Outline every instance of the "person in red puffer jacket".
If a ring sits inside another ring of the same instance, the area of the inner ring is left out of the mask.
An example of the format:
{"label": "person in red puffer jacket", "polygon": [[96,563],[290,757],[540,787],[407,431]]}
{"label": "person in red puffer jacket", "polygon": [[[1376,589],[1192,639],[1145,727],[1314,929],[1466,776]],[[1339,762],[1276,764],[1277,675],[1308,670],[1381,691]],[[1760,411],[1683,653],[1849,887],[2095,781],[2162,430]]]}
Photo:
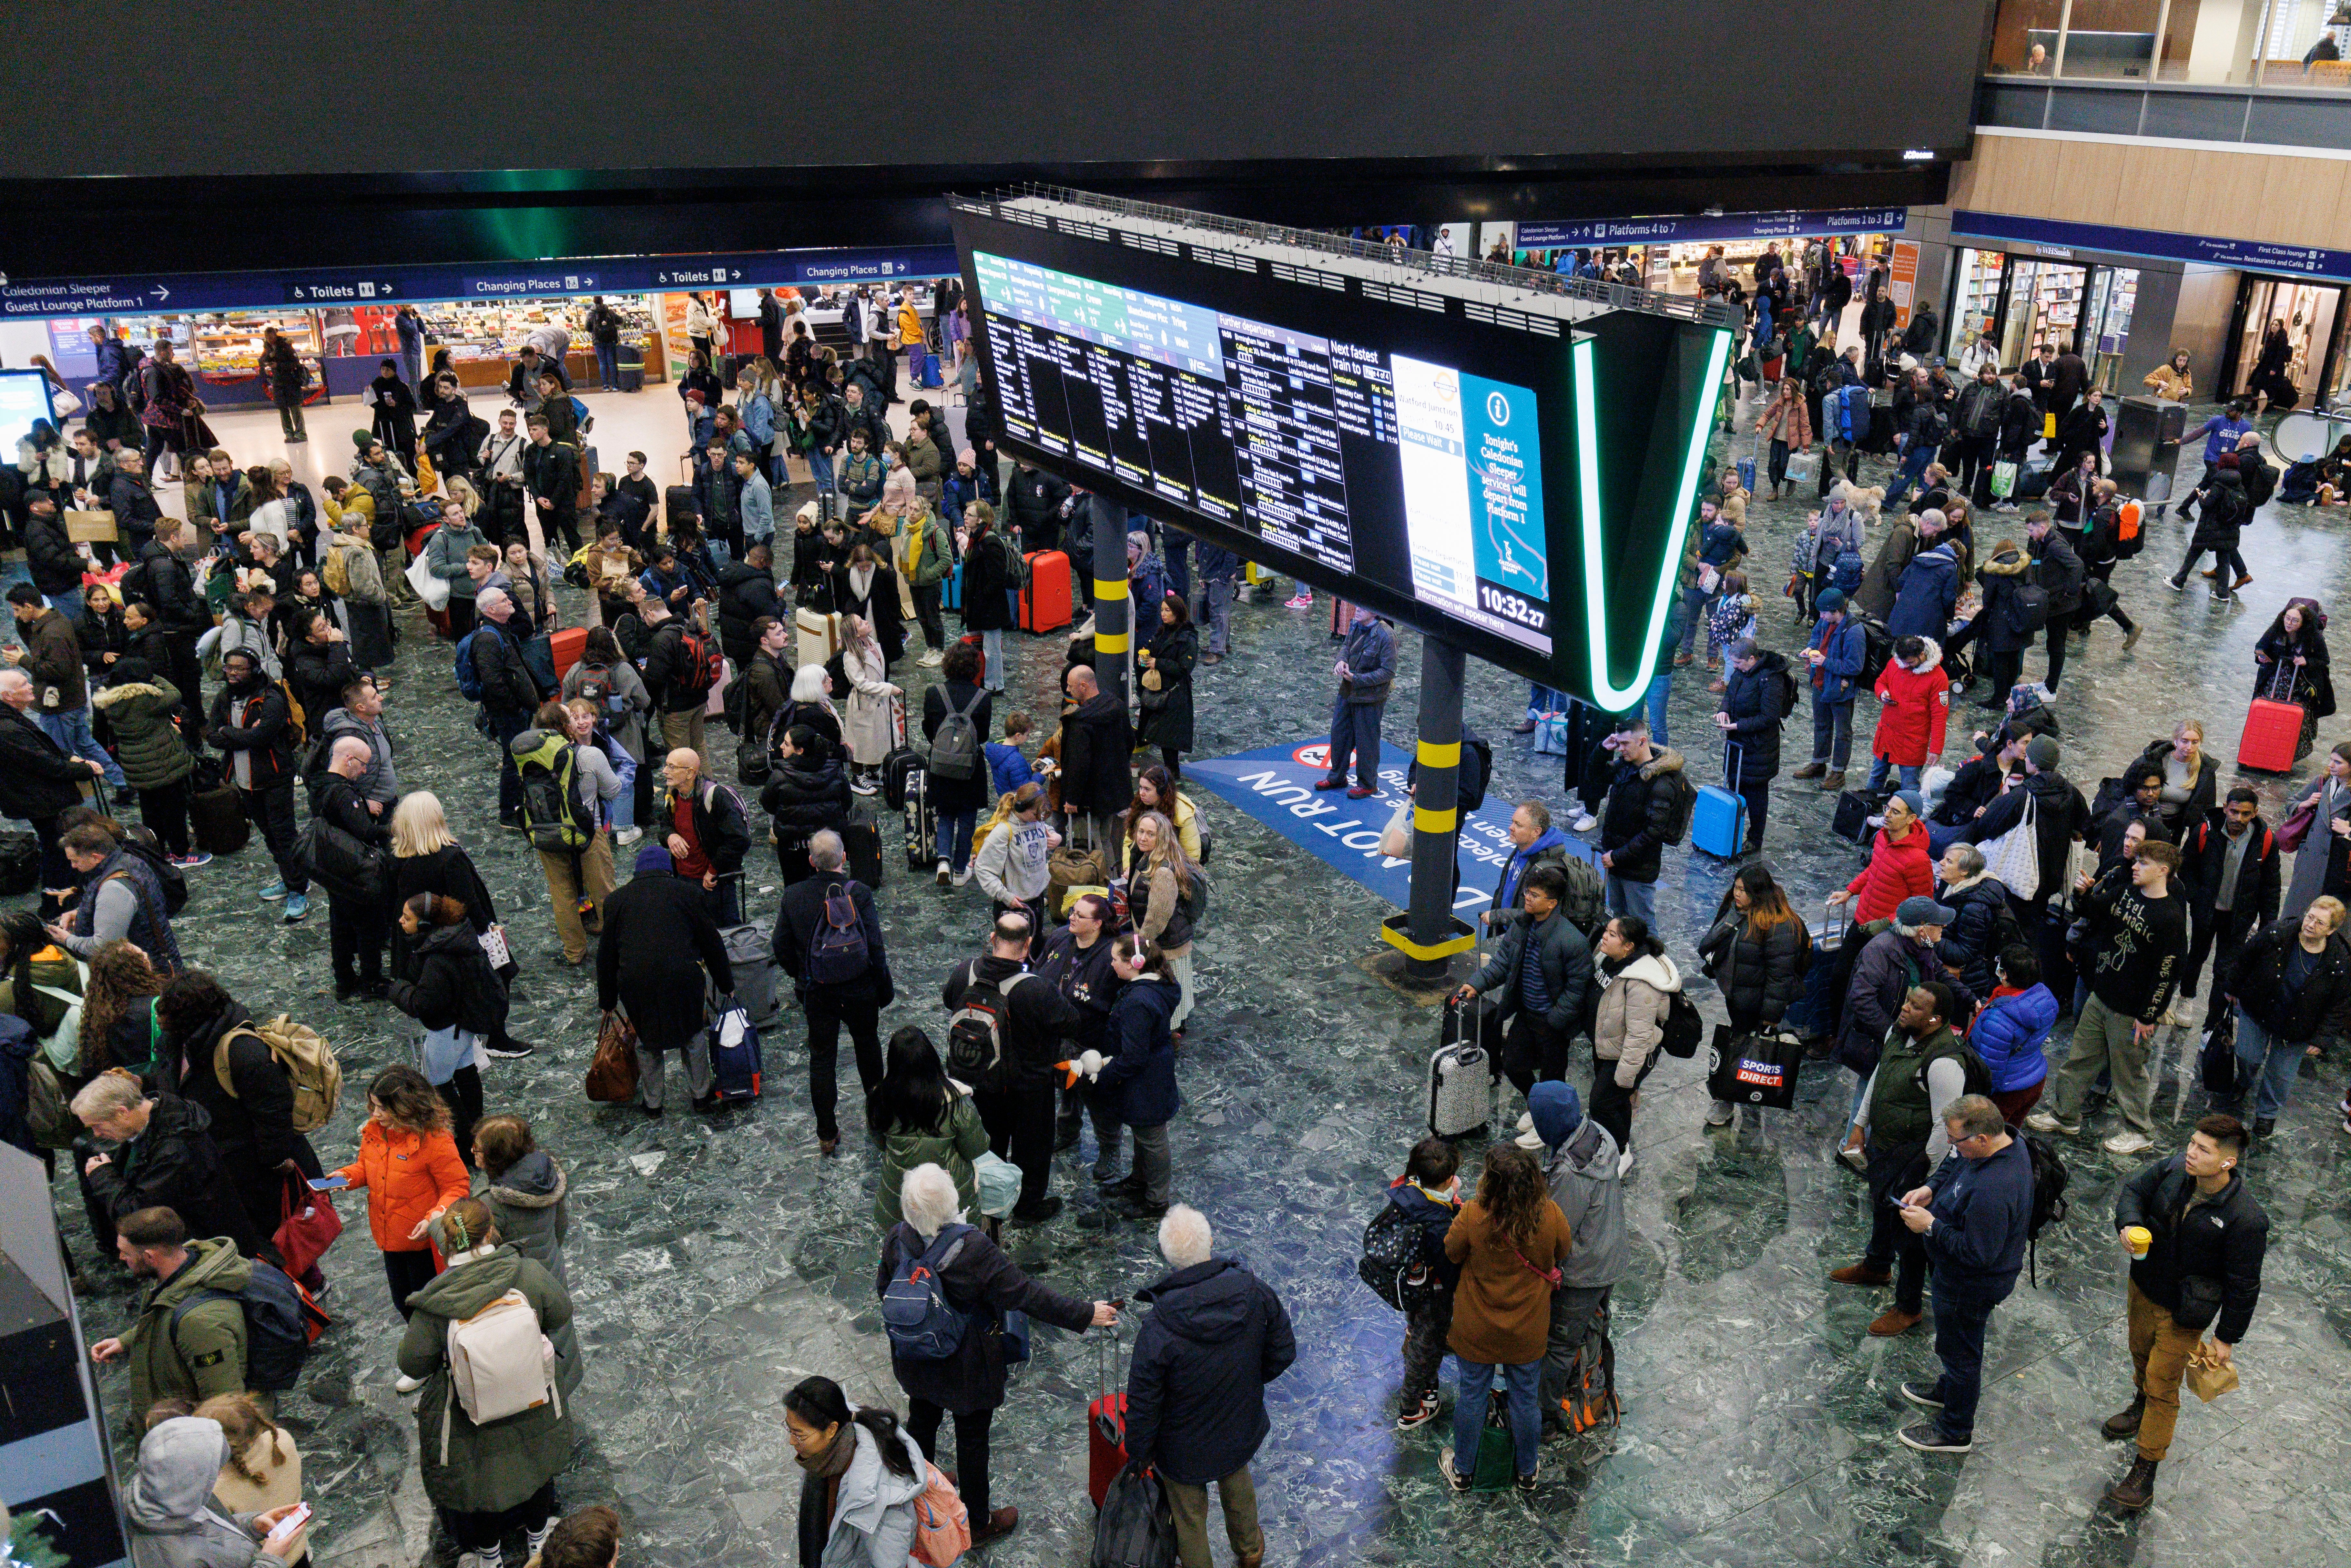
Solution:
{"label": "person in red puffer jacket", "polygon": [[1923,767],[1943,750],[1949,704],[1949,678],[1940,667],[1941,649],[1932,638],[1907,635],[1895,641],[1894,653],[1873,688],[1882,706],[1872,746],[1873,762],[1866,787],[1873,792],[1884,788],[1898,768],[1900,787],[1906,789],[1917,789]]}
{"label": "person in red puffer jacket", "polygon": [[1891,918],[1904,899],[1913,896],[1932,897],[1934,878],[1926,830],[1920,819],[1921,800],[1916,790],[1904,789],[1888,798],[1868,862],[1842,893],[1829,895],[1831,906],[1858,898],[1854,918],[1859,924]]}

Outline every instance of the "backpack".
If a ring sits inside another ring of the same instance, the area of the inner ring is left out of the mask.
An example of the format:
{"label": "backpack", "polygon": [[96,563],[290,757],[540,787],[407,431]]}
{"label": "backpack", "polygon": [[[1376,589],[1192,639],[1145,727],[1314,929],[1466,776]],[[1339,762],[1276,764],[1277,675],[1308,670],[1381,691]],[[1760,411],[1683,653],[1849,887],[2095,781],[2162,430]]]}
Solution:
{"label": "backpack", "polygon": [[1560,1402],[1562,1423],[1572,1436],[1620,1424],[1621,1406],[1614,1386],[1614,1350],[1608,1331],[1610,1312],[1604,1299],[1595,1309],[1585,1337],[1570,1364]]}
{"label": "backpack", "polygon": [[455,679],[461,694],[468,702],[479,702],[483,694],[483,688],[475,668],[471,651],[473,638],[470,634],[458,641],[454,664]]}
{"label": "backpack", "polygon": [[951,1568],[971,1546],[968,1511],[954,1484],[935,1464],[925,1464],[926,1480],[923,1493],[914,1500],[914,1535],[911,1553],[912,1561],[935,1568]]}
{"label": "backpack", "polygon": [[1668,994],[1667,1014],[1664,1023],[1660,1048],[1668,1055],[1685,1059],[1693,1057],[1705,1032],[1702,1019],[1695,1005],[1684,992],[1678,989]]}
{"label": "backpack", "polygon": [[340,549],[329,549],[321,570],[322,580],[329,590],[339,596],[349,596],[350,585],[343,550]]}
{"label": "backpack", "polygon": [[229,1071],[227,1043],[240,1032],[260,1040],[288,1075],[293,1093],[292,1131],[306,1134],[328,1124],[339,1106],[342,1076],[333,1047],[308,1026],[293,1022],[289,1015],[280,1014],[264,1022],[251,1022],[230,1030],[221,1038],[214,1059],[215,1076],[223,1091],[232,1098],[237,1097]]}
{"label": "backpack", "polygon": [[684,672],[676,682],[680,688],[689,693],[706,693],[725,677],[724,655],[719,643],[705,632],[689,628],[681,634],[680,648],[684,659]]}
{"label": "backpack", "polygon": [[1421,1310],[1440,1299],[1445,1292],[1426,1257],[1424,1228],[1393,1203],[1385,1203],[1364,1228],[1357,1274],[1390,1308],[1407,1312]]}
{"label": "backpack", "polygon": [[1780,721],[1783,727],[1789,716],[1795,713],[1802,695],[1802,690],[1791,668],[1783,663],[1776,673],[1776,680],[1780,690],[1782,712]]}
{"label": "backpack", "polygon": [[940,722],[933,737],[927,767],[931,773],[947,779],[967,779],[974,777],[979,766],[981,737],[971,714],[985,695],[976,689],[965,706],[958,707],[949,702],[947,714]]}
{"label": "backpack", "polygon": [[533,846],[542,850],[577,852],[591,842],[597,826],[581,803],[577,788],[577,746],[554,736],[546,736],[536,748],[513,756],[521,782],[523,812]]}
{"label": "backpack", "polygon": [[1009,1080],[1014,1066],[1004,1046],[1004,1023],[1012,989],[1020,980],[1032,977],[1025,973],[1013,975],[989,987],[977,981],[976,960],[967,969],[963,998],[949,1021],[947,1035],[947,1068],[954,1077],[976,1089],[995,1090],[1003,1087]]}
{"label": "backpack", "polygon": [[828,893],[822,903],[821,915],[810,945],[807,971],[810,981],[820,984],[835,984],[855,980],[867,973],[871,967],[869,944],[852,895],[858,884],[852,880],[845,881]]}
{"label": "backpack", "polygon": [[148,404],[144,370],[147,357],[143,349],[134,344],[124,343],[125,367],[118,388],[126,405],[134,413],[143,413]]}
{"label": "backpack", "polygon": [[584,434],[590,431],[594,423],[593,416],[582,400],[576,396],[571,396],[569,401],[575,423],[575,429],[578,434]]}
{"label": "backpack", "polygon": [[[1965,1037],[1955,1035],[1959,1049],[1949,1054],[1949,1059],[1958,1061],[1963,1069],[1963,1094],[1989,1096],[1991,1089],[1991,1079],[1988,1067]],[[1921,1062],[1913,1074],[1915,1085],[1922,1094],[1928,1092],[1928,1071],[1933,1061],[1946,1059],[1938,1056]]]}
{"label": "backpack", "polygon": [[553,1373],[554,1350],[530,1301],[519,1289],[509,1289],[469,1317],[447,1322],[444,1340],[450,1387],[444,1399],[442,1429],[442,1465],[448,1465],[451,1407],[461,1406],[474,1426],[486,1426],[550,1404],[561,1414],[560,1395]]}
{"label": "backpack", "polygon": [[2066,1194],[2070,1173],[2052,1145],[2041,1136],[2026,1134],[2022,1138],[2028,1152],[2032,1179],[2032,1201],[2028,1224],[2028,1257],[2032,1283],[2037,1287],[2037,1238],[2048,1224],[2064,1221],[2070,1208]]}
{"label": "backpack", "polygon": [[184,873],[171,862],[152,830],[141,823],[127,828],[120,841],[123,849],[148,868],[154,875],[161,888],[165,915],[177,916],[185,906],[188,899],[188,887]]}
{"label": "backpack", "polygon": [[1833,395],[1834,428],[1838,438],[1856,444],[1868,434],[1871,423],[1871,405],[1869,389],[1857,384],[1841,388]]}
{"label": "backpack", "polygon": [[287,708],[287,743],[291,748],[298,748],[306,745],[308,737],[306,710],[294,695],[286,680],[281,675],[272,683],[285,701]]}
{"label": "backpack", "polygon": [[1594,863],[1572,852],[1563,855],[1559,866],[1567,883],[1560,911],[1589,942],[1595,940],[1607,921],[1604,878]]}
{"label": "backpack", "polygon": [[1857,550],[1846,549],[1841,552],[1830,570],[1830,585],[1850,597],[1860,586],[1866,568],[1861,555]]}
{"label": "backpack", "polygon": [[1939,402],[1930,402],[1925,405],[1928,413],[1915,438],[1928,446],[1938,447],[1949,438],[1951,422]]}
{"label": "backpack", "polygon": [[1665,776],[1673,792],[1671,815],[1663,841],[1669,846],[1680,845],[1687,835],[1697,798],[1697,791],[1684,769],[1677,768]]}
{"label": "backpack", "polygon": [[[2243,468],[2241,476],[2244,495],[2252,508],[2257,508],[2270,500],[2275,490],[2277,483],[2277,471],[2265,461]],[[2245,520],[2251,521],[2250,514]]]}
{"label": "backpack", "polygon": [[1457,806],[1462,812],[1474,811],[1482,806],[1493,772],[1491,746],[1483,738],[1464,735],[1462,758],[1457,773]]}
{"label": "backpack", "polygon": [[2145,545],[2144,509],[2137,500],[2126,500],[2115,511],[2112,533],[2113,558],[2119,560],[2131,559],[2140,553]]}
{"label": "backpack", "polygon": [[209,1300],[234,1300],[240,1304],[246,1329],[246,1363],[244,1387],[257,1391],[283,1391],[295,1386],[313,1340],[308,1313],[316,1311],[291,1280],[267,1260],[251,1259],[248,1282],[239,1293],[207,1287],[193,1291],[172,1310],[170,1325],[174,1340],[182,1319],[195,1306]]}
{"label": "backpack", "polygon": [[1863,668],[1856,684],[1862,689],[1873,688],[1876,681],[1890,663],[1893,655],[1893,639],[1883,623],[1866,617],[1856,617],[1864,632],[1865,652]]}
{"label": "backpack", "polygon": [[2027,641],[2044,625],[2049,612],[2049,591],[2036,583],[2023,582],[2003,602],[2002,626],[2011,635]]}
{"label": "backpack", "polygon": [[882,1295],[881,1313],[893,1356],[923,1361],[942,1361],[956,1354],[968,1327],[970,1315],[947,1301],[939,1274],[953,1262],[974,1230],[969,1225],[946,1225],[922,1252],[909,1252],[907,1243],[918,1236],[910,1226],[902,1226],[892,1240],[900,1255]]}

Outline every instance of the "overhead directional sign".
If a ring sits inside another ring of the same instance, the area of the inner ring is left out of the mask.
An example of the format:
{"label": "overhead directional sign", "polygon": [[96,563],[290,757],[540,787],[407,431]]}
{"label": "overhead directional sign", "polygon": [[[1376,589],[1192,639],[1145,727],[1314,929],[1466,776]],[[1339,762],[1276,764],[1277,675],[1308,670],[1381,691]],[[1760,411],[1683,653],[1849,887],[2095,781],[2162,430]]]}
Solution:
{"label": "overhead directional sign", "polygon": [[883,250],[817,249],[699,256],[590,257],[488,264],[11,280],[0,284],[0,318],[74,317],[495,298],[596,293],[635,293],[698,287],[797,286],[926,278],[956,271],[953,248],[942,246]]}
{"label": "overhead directional sign", "polygon": [[1907,225],[1907,208],[1849,209],[1589,219],[1567,222],[1526,222],[1516,226],[1516,245],[1520,248],[1533,249],[1591,245],[1644,245],[1898,232]]}

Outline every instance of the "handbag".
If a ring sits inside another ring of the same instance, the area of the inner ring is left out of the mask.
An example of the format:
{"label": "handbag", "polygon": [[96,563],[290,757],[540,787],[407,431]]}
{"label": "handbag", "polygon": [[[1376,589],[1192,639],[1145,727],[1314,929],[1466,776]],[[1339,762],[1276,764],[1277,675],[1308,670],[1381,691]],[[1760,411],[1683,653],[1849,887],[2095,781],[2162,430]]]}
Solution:
{"label": "handbag", "polygon": [[1988,486],[1989,494],[1996,499],[2006,499],[2013,494],[2018,476],[2018,464],[2010,460],[2001,460],[1994,463]]}
{"label": "handbag", "polygon": [[552,632],[541,631],[522,643],[521,652],[524,664],[543,695],[551,695],[560,689],[560,680],[556,672],[552,645]]}
{"label": "handbag", "polygon": [[2277,850],[2291,852],[2300,850],[2316,821],[2317,810],[2317,797],[2314,796],[2289,813],[2274,834]]}
{"label": "handbag", "polygon": [[2018,900],[2030,901],[2037,895],[2041,883],[2036,824],[2036,803],[2028,793],[2022,821],[1991,842],[1978,845],[1986,855],[1988,873],[2000,881]]}
{"label": "handbag", "polygon": [[478,939],[493,969],[502,972],[514,966],[509,945],[502,925],[494,925],[480,934]]}
{"label": "handbag", "polygon": [[451,596],[451,585],[449,581],[434,574],[430,569],[428,556],[421,552],[410,561],[404,572],[408,580],[427,609],[433,611],[445,611]]}
{"label": "handbag", "polygon": [[1715,1025],[1707,1086],[1711,1098],[1727,1103],[1784,1110],[1793,1108],[1802,1050],[1771,1037],[1750,1033],[1734,1034],[1728,1024]]}
{"label": "handbag", "polygon": [[1380,838],[1379,848],[1383,855],[1394,860],[1405,860],[1412,857],[1411,800],[1408,797],[1399,800]]}
{"label": "handbag", "polygon": [[281,1219],[272,1238],[281,1260],[284,1273],[298,1278],[309,1270],[343,1230],[342,1220],[327,1197],[302,1187],[298,1207],[297,1183],[289,1177],[281,1192]]}
{"label": "handbag", "polygon": [[2199,1342],[2198,1348],[2189,1353],[2186,1365],[2184,1382],[2199,1398],[2208,1403],[2240,1386],[2239,1378],[2232,1361],[2226,1363],[2209,1358],[2209,1342]]}
{"label": "handbag", "polygon": [[592,1102],[602,1103],[626,1103],[634,1100],[638,1092],[639,1071],[636,1054],[636,1034],[632,1025],[618,1013],[607,1013],[603,1019],[586,1080],[586,1096]]}

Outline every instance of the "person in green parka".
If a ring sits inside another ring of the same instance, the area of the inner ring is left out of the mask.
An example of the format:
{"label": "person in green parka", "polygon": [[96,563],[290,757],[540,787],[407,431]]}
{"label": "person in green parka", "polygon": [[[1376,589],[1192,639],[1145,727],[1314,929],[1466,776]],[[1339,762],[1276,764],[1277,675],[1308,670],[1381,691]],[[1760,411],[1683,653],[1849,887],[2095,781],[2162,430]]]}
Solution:
{"label": "person in green parka", "polygon": [[423,1381],[416,1414],[423,1490],[459,1550],[456,1568],[498,1568],[501,1542],[509,1531],[522,1531],[534,1557],[556,1520],[553,1479],[569,1462],[575,1430],[568,1411],[553,1388],[547,1402],[484,1426],[475,1426],[454,1397],[446,1346],[451,1324],[470,1318],[510,1290],[519,1291],[538,1318],[541,1333],[552,1336],[572,1321],[570,1295],[545,1269],[500,1239],[486,1204],[469,1197],[452,1205],[433,1226],[433,1239],[446,1261],[446,1270],[409,1297],[411,1314],[396,1359],[401,1374]]}
{"label": "person in green parka", "polygon": [[189,825],[189,782],[194,761],[176,721],[185,695],[141,658],[131,656],[118,660],[110,672],[106,686],[92,695],[93,706],[131,788],[138,792],[141,818],[173,860],[191,865],[203,863],[209,856],[192,861]]}
{"label": "person in green parka", "polygon": [[902,1222],[900,1196],[904,1174],[923,1164],[939,1164],[955,1180],[958,1202],[968,1216],[978,1209],[974,1160],[991,1146],[972,1097],[949,1079],[934,1045],[922,1029],[906,1025],[889,1039],[884,1077],[867,1095],[868,1129],[884,1154],[874,1204],[875,1221],[885,1230]]}

